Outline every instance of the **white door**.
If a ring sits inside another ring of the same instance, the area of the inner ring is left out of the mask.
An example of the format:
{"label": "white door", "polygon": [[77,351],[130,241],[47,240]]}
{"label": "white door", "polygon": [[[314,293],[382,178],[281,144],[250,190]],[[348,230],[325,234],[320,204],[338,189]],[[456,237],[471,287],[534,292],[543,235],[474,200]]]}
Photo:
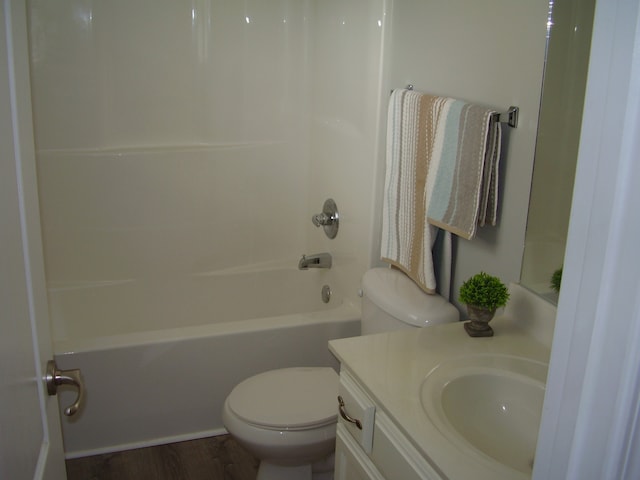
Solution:
{"label": "white door", "polygon": [[53,357],[47,307],[36,182],[28,66],[28,50],[26,26],[26,9],[24,0],[3,0],[0,16],[0,479],[14,480],[31,479],[61,480],[66,478],[59,417],[56,397],[49,397],[42,381],[47,361]]}

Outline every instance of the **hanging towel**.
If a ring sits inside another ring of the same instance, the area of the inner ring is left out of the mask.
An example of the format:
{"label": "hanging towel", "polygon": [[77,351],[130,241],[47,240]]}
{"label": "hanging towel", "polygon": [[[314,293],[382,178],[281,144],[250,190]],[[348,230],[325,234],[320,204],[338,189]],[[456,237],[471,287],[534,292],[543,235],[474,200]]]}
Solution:
{"label": "hanging towel", "polygon": [[500,154],[501,131],[499,122],[495,121],[492,110],[455,99],[428,95],[403,89],[392,92],[389,106],[387,132],[387,151],[381,250],[381,259],[402,270],[427,293],[434,293],[436,288],[431,249],[437,226],[467,239],[474,238],[477,224],[496,223],[497,205],[498,162]]}
{"label": "hanging towel", "polygon": [[387,135],[386,169],[383,206],[383,220],[381,242],[381,258],[405,273],[422,289],[428,293],[435,293],[436,285],[431,248],[437,228],[427,223],[428,197],[426,189],[430,153],[435,137],[436,118],[444,102],[435,97],[427,97],[412,91],[403,89],[394,91],[391,96],[388,112]]}
{"label": "hanging towel", "polygon": [[432,224],[467,239],[475,237],[477,225],[484,226],[487,222],[495,226],[497,220],[498,188],[498,172],[501,142],[501,124],[495,119],[495,110],[454,99],[444,99],[445,107],[441,110],[430,160],[432,164],[427,184],[429,195],[428,221]]}

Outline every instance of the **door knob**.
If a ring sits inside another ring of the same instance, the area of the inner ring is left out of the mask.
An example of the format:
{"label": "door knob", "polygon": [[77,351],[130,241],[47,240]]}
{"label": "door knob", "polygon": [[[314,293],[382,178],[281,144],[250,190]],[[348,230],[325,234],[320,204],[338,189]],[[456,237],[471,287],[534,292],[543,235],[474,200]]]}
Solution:
{"label": "door knob", "polygon": [[68,385],[76,387],[78,392],[75,402],[64,410],[64,414],[67,416],[72,416],[79,410],[84,398],[84,386],[80,370],[79,369],[67,370],[59,370],[54,359],[47,362],[47,369],[45,377],[45,382],[47,387],[47,391],[50,396],[56,395],[58,386],[63,385]]}

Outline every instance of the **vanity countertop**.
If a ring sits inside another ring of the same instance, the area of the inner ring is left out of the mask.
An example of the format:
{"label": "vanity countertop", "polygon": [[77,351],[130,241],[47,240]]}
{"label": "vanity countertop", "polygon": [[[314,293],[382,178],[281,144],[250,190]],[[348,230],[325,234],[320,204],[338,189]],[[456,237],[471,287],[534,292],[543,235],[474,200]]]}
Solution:
{"label": "vanity countertop", "polygon": [[478,355],[511,355],[547,363],[550,355],[549,348],[526,334],[505,317],[497,317],[491,323],[495,333],[493,337],[483,338],[472,338],[467,335],[461,322],[408,330],[335,340],[329,342],[330,350],[377,404],[393,421],[430,463],[447,478],[454,480],[473,479],[477,480],[518,479],[530,478],[530,474],[525,474],[490,461],[483,454],[476,452],[472,455],[462,452],[431,422],[421,406],[420,389],[423,381],[433,368],[445,361],[462,357]]}

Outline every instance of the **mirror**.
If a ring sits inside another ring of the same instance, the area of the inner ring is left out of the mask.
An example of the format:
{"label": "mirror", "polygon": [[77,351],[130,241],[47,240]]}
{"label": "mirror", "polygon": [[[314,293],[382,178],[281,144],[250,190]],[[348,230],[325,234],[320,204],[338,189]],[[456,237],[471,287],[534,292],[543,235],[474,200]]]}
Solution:
{"label": "mirror", "polygon": [[548,43],[531,191],[521,277],[521,284],[556,304],[559,293],[551,287],[553,273],[562,268],[567,234],[579,141],[591,39],[595,0],[572,0],[561,2],[550,1],[547,34]]}

